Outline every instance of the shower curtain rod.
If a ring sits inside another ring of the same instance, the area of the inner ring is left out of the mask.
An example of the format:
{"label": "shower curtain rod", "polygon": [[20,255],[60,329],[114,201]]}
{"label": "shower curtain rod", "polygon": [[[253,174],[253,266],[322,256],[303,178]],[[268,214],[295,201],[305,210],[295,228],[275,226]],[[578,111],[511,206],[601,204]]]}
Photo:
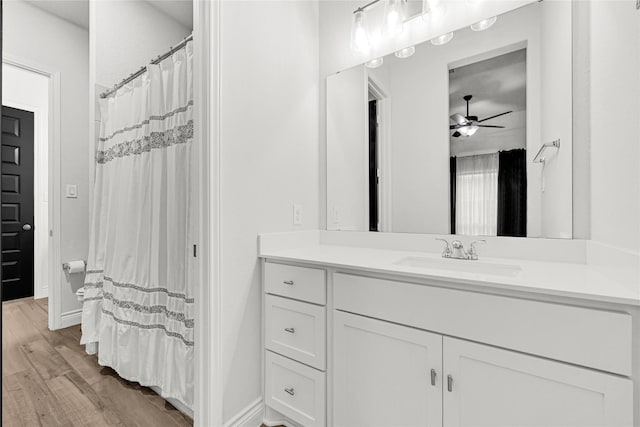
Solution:
{"label": "shower curtain rod", "polygon": [[[133,73],[124,79],[120,82],[116,84],[110,89],[100,94],[100,98],[106,98],[113,94],[120,88],[146,72],[147,70],[147,66],[143,66],[137,71]],[[160,55],[151,61],[150,60],[151,64],[158,64],[163,60],[169,57],[174,53],[184,47],[187,43],[193,39],[193,33],[174,46],[170,47],[168,51]]]}

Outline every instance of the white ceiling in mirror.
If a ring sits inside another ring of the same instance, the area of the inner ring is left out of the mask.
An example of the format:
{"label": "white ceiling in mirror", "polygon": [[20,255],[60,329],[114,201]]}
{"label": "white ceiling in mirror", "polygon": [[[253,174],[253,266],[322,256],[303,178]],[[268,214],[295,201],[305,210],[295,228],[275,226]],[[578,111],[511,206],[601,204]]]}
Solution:
{"label": "white ceiling in mirror", "polygon": [[450,69],[449,74],[450,110],[463,113],[467,107],[463,97],[468,94],[474,95],[470,105],[474,115],[481,117],[488,117],[506,111],[523,111],[526,107],[526,50],[520,49],[513,52],[475,63]]}
{"label": "white ceiling in mirror", "polygon": [[482,122],[482,124],[504,126],[504,128],[481,128],[472,137],[466,138],[450,137],[451,150],[450,156],[470,155],[495,151],[526,148],[526,48],[463,66],[458,66],[449,70],[449,115],[456,114],[466,115],[467,105],[463,97],[472,95],[469,105],[469,113],[481,120],[500,114],[504,115]]}

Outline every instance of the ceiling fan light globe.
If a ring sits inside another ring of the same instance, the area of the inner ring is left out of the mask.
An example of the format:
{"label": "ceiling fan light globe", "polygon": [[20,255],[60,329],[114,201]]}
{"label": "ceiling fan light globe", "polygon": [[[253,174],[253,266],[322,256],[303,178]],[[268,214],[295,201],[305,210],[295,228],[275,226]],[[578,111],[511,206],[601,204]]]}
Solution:
{"label": "ceiling fan light globe", "polygon": [[472,126],[465,126],[457,130],[464,136],[469,137],[475,134],[479,128],[480,127],[476,126],[470,125]]}

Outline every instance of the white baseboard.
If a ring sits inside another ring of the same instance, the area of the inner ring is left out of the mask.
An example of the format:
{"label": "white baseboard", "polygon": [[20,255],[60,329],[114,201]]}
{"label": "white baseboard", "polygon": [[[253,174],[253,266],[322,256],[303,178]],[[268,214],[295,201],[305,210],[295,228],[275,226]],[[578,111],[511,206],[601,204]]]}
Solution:
{"label": "white baseboard", "polygon": [[302,427],[296,423],[292,420],[275,410],[269,407],[265,407],[264,416],[262,424],[268,427],[275,427],[279,426],[290,427]]}
{"label": "white baseboard", "polygon": [[38,299],[47,298],[49,295],[49,290],[48,286],[42,286],[44,287],[34,289],[34,299]]}
{"label": "white baseboard", "polygon": [[[194,417],[194,411],[176,399],[171,398],[163,397],[166,401],[176,408],[177,410],[193,419]],[[157,386],[149,386],[154,392],[162,397],[162,389]]]}
{"label": "white baseboard", "polygon": [[262,424],[264,413],[264,403],[262,398],[258,398],[223,425],[226,427],[258,427]]}
{"label": "white baseboard", "polygon": [[73,310],[68,312],[62,313],[61,316],[60,329],[61,329],[76,325],[81,324],[82,313],[82,309]]}

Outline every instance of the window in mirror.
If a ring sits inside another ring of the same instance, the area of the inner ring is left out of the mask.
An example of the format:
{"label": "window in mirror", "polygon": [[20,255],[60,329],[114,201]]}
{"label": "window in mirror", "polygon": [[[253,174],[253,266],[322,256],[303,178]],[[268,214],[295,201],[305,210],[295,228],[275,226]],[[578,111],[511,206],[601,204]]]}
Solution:
{"label": "window in mirror", "polygon": [[451,234],[527,237],[526,106],[526,49],[519,49],[512,52],[449,69],[450,143],[450,214]]}

